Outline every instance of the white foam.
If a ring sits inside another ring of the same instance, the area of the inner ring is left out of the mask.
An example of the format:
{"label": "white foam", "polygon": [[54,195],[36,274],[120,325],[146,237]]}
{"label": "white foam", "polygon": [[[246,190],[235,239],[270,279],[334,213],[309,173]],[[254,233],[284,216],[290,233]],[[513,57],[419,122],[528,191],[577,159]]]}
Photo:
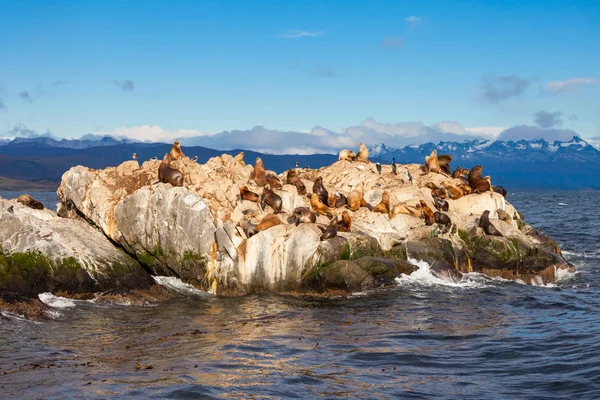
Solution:
{"label": "white foam", "polygon": [[49,318],[54,319],[60,319],[61,316],[62,318],[62,314],[60,311],[54,310],[45,310],[45,313]]}
{"label": "white foam", "polygon": [[565,203],[559,202],[558,205],[563,206],[568,206],[568,203]]}
{"label": "white foam", "polygon": [[53,295],[52,293],[46,292],[47,293],[42,293],[38,295],[39,299],[45,304],[52,307],[59,308],[70,308],[75,307],[75,301],[71,299]]}
{"label": "white foam", "polygon": [[178,278],[174,277],[160,276],[153,276],[153,278],[158,284],[185,295],[191,295],[203,297],[212,296],[207,292],[200,290],[189,284],[185,283]]}
{"label": "white foam", "polygon": [[431,272],[430,265],[425,261],[408,258],[409,262],[415,265],[419,268],[418,270],[409,275],[403,274],[395,280],[399,284],[415,284],[425,286],[442,286],[462,288],[481,288],[486,287],[485,280],[482,274],[465,274],[462,279],[458,282],[447,280],[434,276]]}

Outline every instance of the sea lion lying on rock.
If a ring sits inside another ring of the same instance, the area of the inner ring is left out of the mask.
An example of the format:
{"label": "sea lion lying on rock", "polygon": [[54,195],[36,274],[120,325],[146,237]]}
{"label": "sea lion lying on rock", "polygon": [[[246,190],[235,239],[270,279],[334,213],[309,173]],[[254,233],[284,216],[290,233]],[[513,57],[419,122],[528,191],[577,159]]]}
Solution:
{"label": "sea lion lying on rock", "polygon": [[170,163],[171,159],[169,154],[165,154],[161,163],[158,169],[158,178],[159,182],[168,183],[174,186],[179,187],[183,186],[184,182],[183,174],[180,170],[170,167]]}
{"label": "sea lion lying on rock", "polygon": [[274,211],[274,213],[280,213],[282,210],[282,199],[279,195],[272,191],[267,184],[263,189],[261,196],[261,206],[264,210],[265,205],[269,205]]}
{"label": "sea lion lying on rock", "polygon": [[438,211],[437,211],[435,212],[434,213],[434,219],[436,223],[440,226],[442,233],[447,233],[449,230],[452,224],[451,220],[448,215],[445,214]]}
{"label": "sea lion lying on rock", "polygon": [[338,230],[342,232],[351,232],[352,220],[348,212],[347,211],[343,211],[341,221],[338,222]]}
{"label": "sea lion lying on rock", "polygon": [[250,191],[246,185],[245,185],[240,188],[240,193],[241,199],[246,200],[248,200],[254,202],[258,202],[260,198],[258,194],[254,192]]}
{"label": "sea lion lying on rock", "polygon": [[364,192],[364,182],[361,182],[353,191],[348,194],[347,199],[347,204],[349,209],[353,211],[357,211],[361,206],[363,200]]}
{"label": "sea lion lying on rock", "polygon": [[355,161],[356,157],[356,155],[353,151],[344,149],[345,150],[340,151],[338,159],[338,161]]}
{"label": "sea lion lying on rock", "polygon": [[293,215],[289,218],[290,223],[294,223],[297,227],[301,223],[316,223],[317,218],[316,214],[309,209],[305,207],[297,207],[294,211]]}
{"label": "sea lion lying on rock", "polygon": [[497,209],[498,219],[499,219],[509,224],[511,224],[513,220],[513,219],[506,211],[501,209]]}
{"label": "sea lion lying on rock", "polygon": [[319,197],[316,193],[312,193],[310,197],[310,202],[313,209],[316,213],[323,215],[325,215],[331,218],[332,216],[331,209],[323,203],[320,201]]}
{"label": "sea lion lying on rock", "polygon": [[382,199],[379,204],[376,205],[373,210],[375,212],[386,214],[388,214],[390,210],[390,196],[388,192],[384,191],[382,194]]}
{"label": "sea lion lying on rock", "polygon": [[39,201],[35,200],[33,197],[28,194],[22,194],[17,198],[17,202],[18,202],[33,209],[42,210],[44,209],[44,205]]}
{"label": "sea lion lying on rock", "polygon": [[257,232],[260,232],[270,228],[274,226],[283,224],[283,222],[274,214],[268,214],[263,218],[257,226],[256,229]]}
{"label": "sea lion lying on rock", "polygon": [[302,195],[302,196],[306,194],[306,188],[304,184],[301,179],[300,179],[296,170],[288,169],[287,171],[287,175],[286,180],[287,184],[290,184],[295,186],[297,190],[298,195]]}
{"label": "sea lion lying on rock", "polygon": [[493,191],[500,194],[505,198],[507,197],[507,190],[502,186],[494,186],[493,189]]}
{"label": "sea lion lying on rock", "polygon": [[433,196],[434,205],[437,210],[442,211],[447,211],[449,210],[449,206],[448,202],[436,196]]}

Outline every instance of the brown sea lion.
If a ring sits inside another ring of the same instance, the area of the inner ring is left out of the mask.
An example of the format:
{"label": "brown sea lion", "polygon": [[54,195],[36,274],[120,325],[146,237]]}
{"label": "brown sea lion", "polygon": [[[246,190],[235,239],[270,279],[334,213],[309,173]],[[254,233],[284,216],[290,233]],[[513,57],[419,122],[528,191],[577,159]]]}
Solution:
{"label": "brown sea lion", "polygon": [[159,182],[168,183],[174,186],[183,186],[184,180],[183,174],[180,170],[170,167],[170,163],[171,159],[169,154],[165,154],[161,163],[158,169],[158,178]]}
{"label": "brown sea lion", "polygon": [[347,204],[349,209],[353,211],[357,211],[360,207],[363,199],[364,191],[363,193],[364,187],[364,182],[361,182],[353,191],[348,194],[347,199]]}
{"label": "brown sea lion", "polygon": [[367,202],[366,201],[363,196],[360,202],[360,206],[369,209],[369,211],[373,211],[373,206]]}
{"label": "brown sea lion", "polygon": [[345,206],[346,204],[347,206],[347,197],[342,194],[338,192],[336,192],[335,195],[337,198],[336,202],[335,203],[335,208],[340,208]]}
{"label": "brown sea lion", "polygon": [[422,213],[420,209],[420,205],[415,206],[411,206],[403,203],[400,203],[395,206],[391,208],[390,212],[388,214],[389,218],[391,219],[397,215],[400,214],[408,215],[416,217],[421,217]]}
{"label": "brown sea lion", "polygon": [[479,227],[483,228],[484,232],[488,235],[499,236],[503,236],[496,228],[491,222],[489,218],[490,210],[485,210],[479,219]]}
{"label": "brown sea lion", "polygon": [[435,221],[435,217],[434,213],[427,205],[424,200],[420,200],[420,203],[423,217],[425,220],[426,225],[432,225]]}
{"label": "brown sea lion", "polygon": [[240,195],[243,200],[248,200],[254,202],[258,202],[260,198],[258,194],[254,192],[250,191],[246,185],[245,185],[240,188]]}
{"label": "brown sea lion", "polygon": [[258,224],[253,224],[255,223],[250,222],[250,217],[244,217],[239,223],[240,226],[244,232],[247,238],[249,238],[258,233],[257,228]]}
{"label": "brown sea lion", "polygon": [[433,196],[434,205],[437,210],[442,211],[446,211],[446,213],[449,209],[449,205],[447,201],[443,200],[436,196]]}
{"label": "brown sea lion", "polygon": [[301,223],[315,223],[317,219],[316,214],[309,209],[305,207],[297,207],[294,211],[292,218],[293,222],[297,227]]}
{"label": "brown sea lion", "polygon": [[250,179],[252,179],[260,186],[264,186],[268,183],[266,174],[264,164],[261,158],[257,156],[256,161],[253,170],[250,176]]}
{"label": "brown sea lion", "polygon": [[454,178],[459,179],[463,177],[462,173],[463,171],[463,169],[459,166],[453,171],[451,176]]}
{"label": "brown sea lion", "polygon": [[169,154],[171,162],[172,161],[177,160],[186,156],[184,154],[182,151],[180,146],[180,142],[176,139],[171,149]]}
{"label": "brown sea lion", "polygon": [[434,214],[435,221],[438,225],[440,227],[441,233],[447,233],[450,229],[452,225],[451,218],[450,220],[449,216],[438,211],[437,210]]}
{"label": "brown sea lion", "polygon": [[436,185],[432,182],[426,182],[424,186],[432,190],[436,189],[439,187]]}
{"label": "brown sea lion", "polygon": [[461,183],[456,186],[459,187],[465,195],[471,194],[472,192],[472,188],[465,182]]}
{"label": "brown sea lion", "polygon": [[425,163],[428,171],[431,172],[440,173],[441,170],[439,164],[437,156],[437,149],[433,149],[430,155],[425,157]]}
{"label": "brown sea lion", "polygon": [[452,184],[447,183],[445,187],[450,199],[456,200],[462,197],[463,197],[464,193],[460,188]]}
{"label": "brown sea lion", "polygon": [[511,224],[513,220],[513,219],[505,210],[501,209],[497,209],[498,219],[499,219],[509,224]]}
{"label": "brown sea lion", "polygon": [[493,191],[500,194],[505,198],[506,198],[507,194],[507,190],[502,186],[494,186],[493,189]]}
{"label": "brown sea lion", "polygon": [[488,183],[490,187],[490,189],[488,190],[492,191],[491,177],[490,176],[486,176],[482,179],[485,179]]}
{"label": "brown sea lion", "polygon": [[306,188],[304,184],[301,179],[300,179],[296,170],[289,169],[288,171],[287,169],[286,184],[290,184],[295,186],[299,195],[305,195],[306,193]]}
{"label": "brown sea lion", "polygon": [[325,215],[331,218],[332,217],[331,210],[331,209],[322,202],[320,201],[319,197],[316,193],[312,193],[310,197],[310,202],[312,207],[314,211],[318,213],[318,214]]}
{"label": "brown sea lion", "polygon": [[439,168],[440,166],[441,171],[449,175],[451,174],[450,165],[449,165],[452,159],[452,155],[443,154],[438,156],[437,155],[438,162]]}
{"label": "brown sea lion", "polygon": [[256,227],[256,231],[259,232],[263,231],[277,225],[283,224],[283,222],[274,214],[269,214],[264,217]]}
{"label": "brown sea lion", "polygon": [[347,211],[343,211],[341,216],[341,220],[338,223],[338,230],[341,232],[350,232],[351,230],[352,224],[352,220],[348,212]]}
{"label": "brown sea lion", "polygon": [[390,204],[390,197],[388,192],[384,191],[382,195],[382,199],[380,203],[375,206],[373,210],[375,212],[387,214],[389,213],[391,207]]}
{"label": "brown sea lion", "polygon": [[362,162],[369,163],[369,152],[367,148],[362,141],[359,145],[359,150],[356,156],[356,160]]}
{"label": "brown sea lion", "polygon": [[272,191],[268,185],[263,188],[263,193],[262,191],[260,202],[261,200],[261,206],[264,210],[265,205],[269,205],[273,209],[275,214],[282,212],[282,199],[279,195]]}
{"label": "brown sea lion", "polygon": [[270,173],[268,173],[267,175],[266,173],[266,178],[267,182],[271,187],[275,189],[279,189],[282,188],[282,184],[278,177]]}
{"label": "brown sea lion", "polygon": [[22,194],[17,198],[17,202],[18,202],[33,209],[42,210],[44,209],[44,205],[39,201],[34,199],[33,197],[28,194]]}
{"label": "brown sea lion", "polygon": [[327,204],[328,202],[329,194],[323,184],[323,178],[319,176],[315,181],[312,188],[312,192],[318,195],[318,196],[320,200],[323,204]]}
{"label": "brown sea lion", "polygon": [[431,192],[432,196],[436,196],[442,199],[446,199],[448,197],[448,193],[446,189],[441,187],[437,187],[437,188],[431,190]]}
{"label": "brown sea lion", "polygon": [[326,228],[319,226],[318,227],[322,232],[323,233],[320,238],[321,241],[332,238],[337,236],[338,228],[337,223],[338,225],[338,220],[337,216],[336,216],[331,219],[331,220],[329,224]]}
{"label": "brown sea lion", "polygon": [[468,181],[469,185],[475,193],[482,193],[490,190],[490,183],[481,177],[482,170],[482,166],[478,165],[470,170],[468,174]]}
{"label": "brown sea lion", "polygon": [[245,162],[243,161],[244,155],[245,154],[244,151],[239,152],[237,155],[233,157],[235,161],[237,161],[241,166],[245,166]]}
{"label": "brown sea lion", "polygon": [[344,149],[345,150],[340,151],[338,159],[338,161],[353,161],[356,159],[356,155],[353,151]]}

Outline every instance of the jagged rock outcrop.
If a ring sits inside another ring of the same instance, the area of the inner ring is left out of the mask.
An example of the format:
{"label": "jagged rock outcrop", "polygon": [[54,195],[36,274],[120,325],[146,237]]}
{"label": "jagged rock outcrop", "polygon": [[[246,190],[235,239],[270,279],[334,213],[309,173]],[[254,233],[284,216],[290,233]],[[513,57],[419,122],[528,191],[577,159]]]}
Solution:
{"label": "jagged rock outcrop", "polygon": [[[249,179],[253,167],[238,162],[228,154],[199,165],[185,156],[170,165],[182,171],[186,180],[183,188],[155,182],[160,161],[147,161],[140,166],[137,161],[128,161],[116,167],[98,170],[77,166],[65,173],[58,193],[63,205],[76,209],[78,214],[102,230],[108,238],[117,243],[155,274],[178,276],[187,282],[219,294],[231,295],[263,290],[282,292],[318,292],[343,287],[336,283],[346,272],[354,277],[343,290],[354,291],[389,284],[402,273],[410,273],[407,263],[373,267],[373,262],[357,262],[368,256],[392,260],[420,259],[429,262],[434,273],[447,279],[459,280],[464,272],[478,271],[531,283],[548,282],[556,280],[556,269],[569,268],[556,245],[542,238],[523,222],[514,208],[500,194],[493,192],[466,195],[456,200],[448,199],[449,209],[446,213],[453,223],[444,231],[437,224],[428,225],[418,216],[399,214],[390,219],[387,214],[375,213],[363,207],[354,212],[348,211],[353,221],[351,232],[338,232],[336,237],[322,241],[318,224],[326,226],[330,219],[320,214],[316,224],[289,224],[288,219],[296,206],[311,207],[309,198],[298,194],[295,186],[285,184],[275,191],[282,199],[282,213],[276,215],[283,223],[247,238],[241,225],[248,221],[258,223],[273,210],[267,205],[263,211],[257,203],[240,199],[239,188],[244,184],[259,195],[263,189]],[[380,175],[373,164],[340,161],[319,170],[296,169],[309,193],[315,179],[321,175],[324,185],[330,193],[338,192],[346,196],[360,184],[365,183],[364,199],[374,207],[382,198],[383,191],[388,191],[392,203],[418,207],[421,200],[434,211],[433,197],[426,183],[459,185],[462,181],[437,173],[422,173],[419,164],[398,165],[398,175],[393,174],[390,166],[384,165]],[[490,220],[504,237],[488,237],[478,226],[478,219],[485,210],[490,211]],[[497,209],[503,210],[513,219],[508,223],[497,219]],[[414,181],[409,182],[405,167],[410,171]],[[332,213],[339,216],[345,209],[337,208]],[[285,183],[285,173],[278,178]]]}
{"label": "jagged rock outcrop", "polygon": [[153,281],[150,275],[142,268],[138,262],[110,242],[101,231],[80,220],[59,218],[53,211],[32,209],[13,200],[0,199],[0,292],[13,292],[31,295],[47,291],[66,291],[72,293],[112,290],[124,290],[148,287]]}

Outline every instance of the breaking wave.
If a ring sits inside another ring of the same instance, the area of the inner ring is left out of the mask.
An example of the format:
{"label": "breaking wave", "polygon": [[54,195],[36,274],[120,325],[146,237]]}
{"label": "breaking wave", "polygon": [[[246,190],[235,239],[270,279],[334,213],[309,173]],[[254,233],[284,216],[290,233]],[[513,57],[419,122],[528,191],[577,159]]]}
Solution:
{"label": "breaking wave", "polygon": [[70,308],[75,307],[75,301],[71,299],[53,295],[52,293],[46,292],[47,293],[42,293],[38,295],[41,302],[51,307],[58,308]]}
{"label": "breaking wave", "polygon": [[185,295],[190,295],[200,297],[210,297],[213,296],[209,293],[198,289],[193,286],[182,281],[178,278],[174,277],[160,276],[153,276],[153,278],[157,284],[161,285],[169,289]]}

